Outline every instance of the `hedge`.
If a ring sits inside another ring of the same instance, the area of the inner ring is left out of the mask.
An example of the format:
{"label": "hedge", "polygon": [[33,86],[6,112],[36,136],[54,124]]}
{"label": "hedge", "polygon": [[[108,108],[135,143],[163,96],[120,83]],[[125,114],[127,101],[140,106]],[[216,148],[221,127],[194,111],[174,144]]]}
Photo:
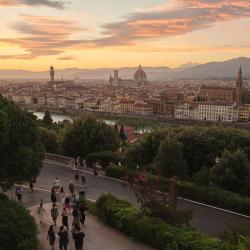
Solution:
{"label": "hedge", "polygon": [[105,169],[110,163],[111,162],[117,165],[120,160],[120,158],[118,154],[114,152],[110,151],[99,151],[101,152],[93,153],[88,154],[86,161],[86,163],[88,167],[92,167],[93,162],[97,162],[100,161],[101,166]]}
{"label": "hedge", "polygon": [[109,194],[104,194],[96,201],[96,207],[97,215],[105,222],[109,225],[127,234],[137,240],[155,248],[161,250],[231,250],[235,249],[230,245],[220,240],[211,238],[194,230],[178,228],[167,224],[163,221],[157,218],[150,217],[142,214],[140,210],[134,207],[128,202],[117,198]]}
{"label": "hedge", "polygon": [[[232,211],[242,213],[246,215],[250,215],[250,197],[244,196],[212,186],[201,186],[194,183],[189,182],[185,181],[178,182],[178,193],[180,197],[191,199],[195,201],[202,202],[210,205],[217,206],[221,208],[228,209]],[[111,167],[107,167],[104,175],[115,178],[120,179],[127,176],[131,178],[138,176],[139,172],[134,171],[124,168],[116,166]],[[170,184],[170,180],[162,177],[160,179],[161,187],[159,191],[168,192]],[[150,180],[159,182],[159,178],[153,175],[149,175]]]}

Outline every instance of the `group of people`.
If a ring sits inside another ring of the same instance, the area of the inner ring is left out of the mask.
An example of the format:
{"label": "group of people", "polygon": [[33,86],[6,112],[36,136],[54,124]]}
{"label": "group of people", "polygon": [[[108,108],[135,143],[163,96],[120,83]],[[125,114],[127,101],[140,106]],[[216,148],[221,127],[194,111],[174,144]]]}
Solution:
{"label": "group of people", "polygon": [[[72,224],[71,231],[72,237],[74,241],[76,250],[82,250],[85,235],[81,228],[83,228],[85,222],[85,218],[86,208],[84,203],[78,198],[85,196],[86,182],[85,176],[82,173],[81,177],[77,171],[74,177],[75,181],[70,181],[68,188],[69,190],[69,196],[65,192],[63,186],[60,185],[60,181],[58,177],[54,180],[54,184],[51,190],[51,199],[52,205],[50,213],[53,223],[49,228],[47,238],[52,249],[53,250],[55,245],[56,239],[58,238],[60,250],[67,250],[69,242],[69,216],[72,216]],[[43,206],[43,201],[41,201],[40,205],[37,211],[39,218],[40,224],[43,224],[46,219],[46,211]],[[61,199],[62,208],[61,217],[61,225],[58,232],[56,233],[57,224],[57,220],[60,215],[58,207],[58,195]],[[76,193],[77,189],[79,193],[79,197]]]}

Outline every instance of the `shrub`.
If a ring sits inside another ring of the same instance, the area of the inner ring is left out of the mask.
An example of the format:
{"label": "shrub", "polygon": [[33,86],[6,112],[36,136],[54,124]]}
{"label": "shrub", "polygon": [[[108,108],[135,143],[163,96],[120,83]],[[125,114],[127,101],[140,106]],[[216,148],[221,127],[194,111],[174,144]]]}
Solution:
{"label": "shrub", "polygon": [[[241,213],[248,215],[250,215],[250,197],[244,196],[228,191],[219,188],[214,186],[201,186],[190,182],[184,181],[178,182],[178,192],[179,196],[208,204]],[[107,167],[105,171],[105,175],[113,178],[122,179],[127,176],[130,178],[133,178],[139,175],[139,172],[134,171],[123,168],[116,166],[111,167]],[[151,181],[160,181],[161,185],[160,191],[167,192],[169,191],[170,183],[169,179],[164,178],[160,178],[160,180],[154,175],[150,175],[149,177]]]}
{"label": "shrub", "polygon": [[39,242],[37,238],[37,234],[38,232],[36,224],[33,218],[28,211],[15,201],[8,199],[5,195],[1,194],[0,197],[0,233],[1,237],[0,244],[0,249],[31,250],[39,250]]}
{"label": "shrub", "polygon": [[181,250],[233,250],[232,246],[219,240],[210,238],[196,231],[188,230],[175,227],[167,224],[159,219],[143,215],[140,210],[134,207],[126,201],[118,199],[109,194],[102,195],[97,201],[96,204],[97,215],[108,224],[124,232],[138,240],[157,249],[164,250],[172,250],[176,249]]}

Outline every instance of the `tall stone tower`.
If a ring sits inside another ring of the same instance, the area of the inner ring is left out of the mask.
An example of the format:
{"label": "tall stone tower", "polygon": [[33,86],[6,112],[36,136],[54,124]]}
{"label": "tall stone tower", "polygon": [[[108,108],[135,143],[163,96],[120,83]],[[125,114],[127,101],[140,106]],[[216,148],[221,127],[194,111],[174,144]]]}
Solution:
{"label": "tall stone tower", "polygon": [[50,70],[50,74],[51,82],[54,82],[54,68],[51,64]]}
{"label": "tall stone tower", "polygon": [[238,73],[236,85],[235,92],[235,101],[238,105],[242,104],[242,91],[243,83],[242,72],[241,65],[238,72]]}

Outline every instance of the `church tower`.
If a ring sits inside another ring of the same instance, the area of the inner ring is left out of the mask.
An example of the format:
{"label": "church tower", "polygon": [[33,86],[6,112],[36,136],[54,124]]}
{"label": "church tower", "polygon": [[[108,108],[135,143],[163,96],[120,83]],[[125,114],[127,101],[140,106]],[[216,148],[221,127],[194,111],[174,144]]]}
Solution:
{"label": "church tower", "polygon": [[54,82],[54,68],[51,64],[50,70],[50,74],[51,82]]}
{"label": "church tower", "polygon": [[242,91],[243,83],[242,72],[241,65],[238,72],[238,73],[236,85],[235,92],[235,101],[238,105],[242,104]]}

